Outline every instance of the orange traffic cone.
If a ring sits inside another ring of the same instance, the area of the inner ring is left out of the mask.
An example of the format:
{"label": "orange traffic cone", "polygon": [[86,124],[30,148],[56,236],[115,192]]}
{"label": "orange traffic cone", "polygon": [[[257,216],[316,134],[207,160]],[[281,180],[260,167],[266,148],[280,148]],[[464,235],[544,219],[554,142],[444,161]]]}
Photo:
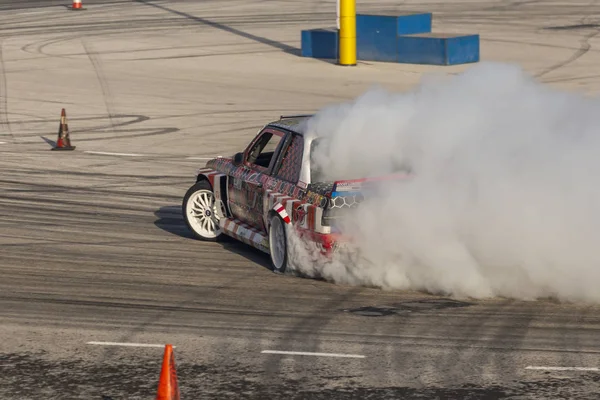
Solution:
{"label": "orange traffic cone", "polygon": [[82,6],[82,1],[80,0],[73,0],[73,1],[72,5],[71,10],[84,10],[84,8]]}
{"label": "orange traffic cone", "polygon": [[52,150],[73,150],[77,147],[71,145],[68,126],[65,109],[63,107],[61,114],[61,119],[59,128],[58,137],[56,145]]}
{"label": "orange traffic cone", "polygon": [[180,400],[180,394],[178,386],[175,363],[172,346],[173,345],[167,344],[165,348],[157,395],[156,400]]}

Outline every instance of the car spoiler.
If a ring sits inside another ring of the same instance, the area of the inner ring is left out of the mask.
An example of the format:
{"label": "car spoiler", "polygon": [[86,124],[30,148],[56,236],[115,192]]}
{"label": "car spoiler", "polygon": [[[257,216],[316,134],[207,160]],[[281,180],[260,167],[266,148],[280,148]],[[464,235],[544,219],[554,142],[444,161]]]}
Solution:
{"label": "car spoiler", "polygon": [[400,173],[396,174],[375,177],[350,180],[339,180],[334,182],[331,194],[331,198],[356,195],[357,194],[362,194],[367,191],[376,184],[380,184],[385,181],[404,180],[410,178],[411,175],[407,173]]}

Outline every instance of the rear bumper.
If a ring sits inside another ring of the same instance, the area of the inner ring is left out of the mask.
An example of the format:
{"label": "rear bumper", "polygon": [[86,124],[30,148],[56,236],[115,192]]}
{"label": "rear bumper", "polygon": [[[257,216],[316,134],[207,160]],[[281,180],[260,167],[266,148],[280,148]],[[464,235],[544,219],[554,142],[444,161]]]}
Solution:
{"label": "rear bumper", "polygon": [[353,242],[351,237],[340,233],[332,233],[326,234],[309,231],[299,231],[299,235],[301,239],[315,244],[322,256],[330,257],[334,254],[343,251],[352,251]]}

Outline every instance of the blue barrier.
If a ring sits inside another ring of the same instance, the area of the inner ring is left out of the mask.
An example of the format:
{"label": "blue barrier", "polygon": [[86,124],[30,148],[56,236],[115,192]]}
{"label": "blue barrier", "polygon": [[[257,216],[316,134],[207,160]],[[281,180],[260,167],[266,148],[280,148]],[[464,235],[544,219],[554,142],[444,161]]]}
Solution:
{"label": "blue barrier", "polygon": [[338,59],[338,40],[338,32],[337,28],[319,28],[321,29],[302,30],[301,35],[301,55],[304,57],[309,57],[327,59]]}
{"label": "blue barrier", "polygon": [[[379,61],[416,64],[451,65],[478,62],[480,57],[480,40],[478,34],[454,34],[432,33],[432,13],[418,13],[392,16],[364,14],[357,14],[356,23],[357,47],[357,59],[367,61]],[[302,46],[301,51],[301,56],[325,59],[339,59],[339,33],[337,28],[318,28],[320,29],[302,30],[301,37]]]}
{"label": "blue barrier", "polygon": [[393,16],[362,14],[357,14],[356,19],[357,49],[357,58],[361,60],[380,61],[394,62],[397,58],[397,39],[398,35],[422,33],[431,32],[432,20],[432,13],[424,13],[422,14],[412,14]]}
{"label": "blue barrier", "polygon": [[420,34],[403,36],[399,36],[397,42],[397,63],[421,64],[438,65],[452,65],[478,62],[480,57],[479,46],[479,35],[439,34],[430,33],[426,34]]}

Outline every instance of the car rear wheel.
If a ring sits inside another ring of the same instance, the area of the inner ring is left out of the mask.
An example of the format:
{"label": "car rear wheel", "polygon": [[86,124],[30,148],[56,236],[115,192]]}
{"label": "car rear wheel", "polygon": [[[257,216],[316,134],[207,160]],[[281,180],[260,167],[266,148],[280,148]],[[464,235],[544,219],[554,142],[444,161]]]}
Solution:
{"label": "car rear wheel", "polygon": [[279,215],[273,215],[270,220],[269,239],[269,247],[272,266],[273,266],[273,272],[284,273],[288,264],[288,249],[287,236],[285,230],[285,226],[284,222]]}
{"label": "car rear wheel", "polygon": [[204,241],[216,241],[222,237],[222,230],[219,225],[219,221],[214,194],[210,185],[207,181],[200,181],[191,187],[185,194],[182,205],[184,218],[189,229],[193,232],[195,237]]}

